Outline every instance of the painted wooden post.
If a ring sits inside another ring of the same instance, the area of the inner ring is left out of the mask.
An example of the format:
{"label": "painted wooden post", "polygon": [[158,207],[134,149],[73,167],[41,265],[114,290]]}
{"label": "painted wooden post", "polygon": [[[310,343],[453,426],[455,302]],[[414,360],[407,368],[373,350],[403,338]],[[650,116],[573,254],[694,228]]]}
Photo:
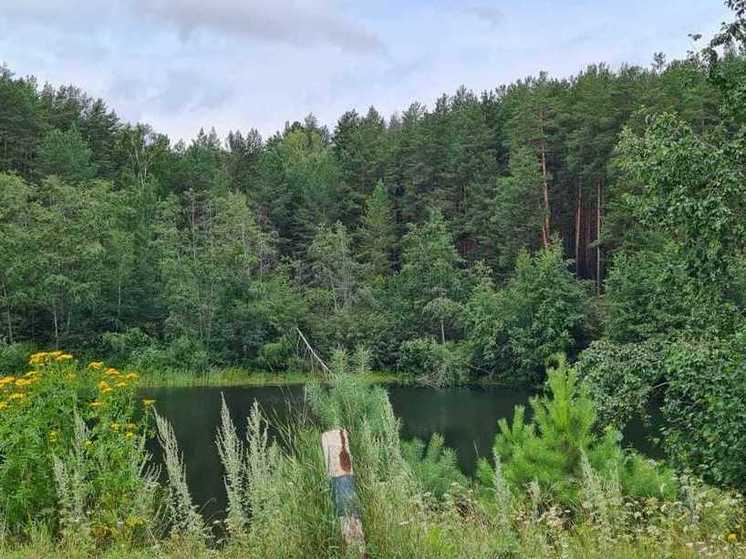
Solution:
{"label": "painted wooden post", "polygon": [[357,552],[360,557],[365,557],[365,542],[360,513],[359,503],[355,489],[355,482],[352,467],[352,459],[349,449],[347,430],[341,429],[333,429],[322,434],[321,442],[324,455],[327,473],[330,479],[335,510],[340,520],[342,536],[348,549]]}

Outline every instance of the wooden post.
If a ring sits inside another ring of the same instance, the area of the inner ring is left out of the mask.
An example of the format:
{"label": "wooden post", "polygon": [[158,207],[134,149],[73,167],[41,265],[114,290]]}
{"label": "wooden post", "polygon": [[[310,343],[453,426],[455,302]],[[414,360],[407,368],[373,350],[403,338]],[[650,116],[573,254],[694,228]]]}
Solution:
{"label": "wooden post", "polygon": [[321,444],[324,455],[327,473],[330,479],[335,510],[340,520],[341,532],[348,550],[352,550],[361,557],[366,557],[364,535],[361,520],[359,502],[356,494],[354,476],[352,468],[352,459],[349,449],[347,430],[341,429],[334,429],[321,434]]}

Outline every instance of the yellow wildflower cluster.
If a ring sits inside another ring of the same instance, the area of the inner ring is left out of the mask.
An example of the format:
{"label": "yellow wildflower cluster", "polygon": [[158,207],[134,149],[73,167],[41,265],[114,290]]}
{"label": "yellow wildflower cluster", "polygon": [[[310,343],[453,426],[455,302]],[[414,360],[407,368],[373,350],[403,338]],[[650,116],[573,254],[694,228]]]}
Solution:
{"label": "yellow wildflower cluster", "polygon": [[131,386],[131,384],[139,379],[139,375],[135,372],[123,373],[114,368],[110,367],[104,369],[104,364],[101,362],[92,362],[89,366],[89,368],[100,371],[102,379],[98,383],[99,392],[104,396],[112,392],[117,389],[125,389]]}
{"label": "yellow wildflower cluster", "polygon": [[40,365],[52,362],[65,362],[73,359],[73,355],[59,350],[49,352],[40,352],[32,354],[29,359],[29,365]]}
{"label": "yellow wildflower cluster", "polygon": [[13,403],[17,403],[24,402],[27,398],[27,389],[37,382],[40,374],[36,371],[31,371],[20,377],[11,375],[0,377],[0,411],[7,409]]}

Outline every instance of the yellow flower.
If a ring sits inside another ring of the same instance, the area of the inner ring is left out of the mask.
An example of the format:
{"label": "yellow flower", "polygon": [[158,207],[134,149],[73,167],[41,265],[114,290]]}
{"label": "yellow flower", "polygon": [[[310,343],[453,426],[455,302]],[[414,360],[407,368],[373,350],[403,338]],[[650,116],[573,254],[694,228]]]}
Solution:
{"label": "yellow flower", "polygon": [[18,379],[15,381],[15,385],[21,387],[26,386],[32,384],[31,380],[20,378],[22,379]]}
{"label": "yellow flower", "polygon": [[48,436],[50,441],[52,442],[56,442],[58,439],[58,435],[59,435],[58,431],[54,430],[53,430],[49,432]]}
{"label": "yellow flower", "polygon": [[120,425],[116,422],[111,423],[111,426],[110,426],[113,431],[118,431],[120,427]]}
{"label": "yellow flower", "polygon": [[62,354],[55,357],[55,361],[61,362],[73,359],[73,356],[70,354]]}
{"label": "yellow flower", "polygon": [[114,385],[117,388],[123,388],[127,387],[127,383],[125,382],[119,382]]}
{"label": "yellow flower", "polygon": [[56,358],[57,357],[63,355],[64,352],[60,350],[54,350],[56,351],[49,352],[48,355],[49,355]]}
{"label": "yellow flower", "polygon": [[32,354],[29,359],[29,364],[37,364],[43,362],[49,355],[51,355],[46,352],[37,352],[39,353]]}
{"label": "yellow flower", "polygon": [[729,533],[727,536],[727,541],[732,542],[736,542],[737,540],[737,535],[734,533]]}
{"label": "yellow flower", "polygon": [[103,391],[104,390],[111,387],[109,385],[105,380],[104,382],[103,380],[98,383],[98,388]]}
{"label": "yellow flower", "polygon": [[15,382],[16,378],[15,376],[8,376],[0,378],[0,386],[2,386]]}
{"label": "yellow flower", "polygon": [[142,401],[144,406],[148,407],[153,405],[154,403],[155,405],[156,400],[152,399],[143,399]]}
{"label": "yellow flower", "polygon": [[0,411],[3,410],[8,407],[8,405],[7,401],[0,401]]}
{"label": "yellow flower", "polygon": [[128,432],[125,434],[125,438],[130,439],[134,437],[134,433],[132,432]]}
{"label": "yellow flower", "polygon": [[8,399],[11,400],[21,400],[26,398],[26,393],[21,393],[15,392],[10,395]]}
{"label": "yellow flower", "polygon": [[100,362],[92,362],[88,364],[88,368],[94,369],[97,370],[101,369],[103,367],[104,363],[99,361]]}
{"label": "yellow flower", "polygon": [[89,404],[90,407],[97,408],[102,406],[103,404],[104,403],[98,400],[95,400]]}
{"label": "yellow flower", "polygon": [[107,394],[111,392],[112,392],[113,389],[110,387],[108,387],[101,390],[102,395],[103,394]]}
{"label": "yellow flower", "polygon": [[124,377],[128,380],[135,380],[139,379],[139,375],[138,374],[134,372],[130,372]]}
{"label": "yellow flower", "polygon": [[94,445],[93,444],[89,439],[85,440],[84,445],[87,448],[89,448]]}
{"label": "yellow flower", "polygon": [[109,375],[115,375],[119,374],[119,371],[116,369],[111,367],[106,369],[105,373]]}

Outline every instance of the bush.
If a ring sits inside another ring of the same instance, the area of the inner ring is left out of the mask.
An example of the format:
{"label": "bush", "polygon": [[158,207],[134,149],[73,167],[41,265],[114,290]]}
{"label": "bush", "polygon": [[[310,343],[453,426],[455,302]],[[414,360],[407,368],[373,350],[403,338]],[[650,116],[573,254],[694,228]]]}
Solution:
{"label": "bush", "polygon": [[656,387],[660,387],[665,374],[663,361],[665,345],[664,341],[656,340],[632,344],[617,344],[604,340],[592,342],[591,346],[582,352],[575,366],[580,378],[586,382],[598,412],[600,420],[605,424],[612,424],[621,430],[634,415],[645,417],[647,403],[654,394]]}
{"label": "bush", "polygon": [[[548,371],[546,396],[532,398],[530,403],[534,416],[531,422],[525,422],[525,409],[521,406],[516,407],[512,426],[504,418],[498,423],[499,429],[493,448],[494,455],[501,461],[503,477],[514,490],[524,491],[535,482],[543,495],[549,496],[549,501],[573,508],[578,502],[578,493],[584,477],[583,466],[584,459],[601,478],[619,481],[626,493],[642,497],[663,496],[667,474],[661,474],[661,483],[652,483],[651,479],[658,475],[658,470],[652,470],[634,457],[625,458],[620,445],[621,434],[608,426],[602,434],[598,433],[595,406],[588,394],[586,386],[580,383],[575,370],[566,366],[564,358],[560,358],[557,367]],[[489,478],[495,474],[483,460],[479,467],[482,481],[492,485]]]}
{"label": "bush", "polygon": [[736,338],[714,342],[703,341],[675,343],[668,348],[665,361],[667,386],[662,412],[664,416],[664,445],[671,460],[679,466],[691,468],[710,483],[733,486],[746,491],[746,408],[744,404],[746,397],[746,344]]}
{"label": "bush", "polygon": [[262,346],[259,352],[258,358],[258,362],[260,366],[271,371],[287,369],[290,361],[293,355],[293,348],[291,343],[285,336],[277,341],[267,343]]}
{"label": "bush", "polygon": [[157,345],[157,342],[139,328],[130,328],[122,332],[108,332],[101,335],[101,353],[106,356],[109,361],[120,365],[128,362],[132,362],[133,357],[141,354],[148,349]]}
{"label": "bush", "polygon": [[29,360],[30,370],[21,376],[0,376],[0,515],[12,532],[22,532],[30,518],[52,529],[59,527],[90,533],[96,540],[131,539],[142,529],[152,511],[154,482],[145,478],[142,471],[147,455],[144,449],[149,414],[136,414],[135,395],[137,373],[121,373],[98,362],[83,368],[78,366],[72,355],[57,351],[33,354]]}
{"label": "bush", "polygon": [[444,439],[440,434],[434,433],[427,444],[419,439],[402,442],[402,455],[424,491],[428,492],[439,499],[452,492],[467,487],[467,479],[458,467],[455,451],[444,446]]}
{"label": "bush", "polygon": [[444,386],[456,384],[463,382],[468,378],[468,357],[464,347],[454,342],[441,343],[431,338],[417,338],[403,343],[400,350],[400,356],[398,364],[399,369],[416,377],[419,382],[436,386]]}
{"label": "bush", "polygon": [[13,375],[23,372],[26,367],[28,356],[36,350],[31,343],[16,343],[10,344],[0,343],[0,374]]}

